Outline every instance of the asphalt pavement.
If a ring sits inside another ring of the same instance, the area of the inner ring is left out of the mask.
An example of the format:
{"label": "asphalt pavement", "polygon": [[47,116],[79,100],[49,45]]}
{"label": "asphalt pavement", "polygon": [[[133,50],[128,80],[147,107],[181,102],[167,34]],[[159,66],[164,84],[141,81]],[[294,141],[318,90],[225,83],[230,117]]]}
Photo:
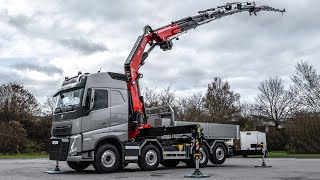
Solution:
{"label": "asphalt pavement", "polygon": [[[48,174],[44,172],[48,170],[53,170],[55,166],[55,162],[47,159],[4,159],[0,161],[0,180],[17,180],[24,179],[28,180],[41,179],[49,179],[56,180],[60,179],[67,180],[78,180],[87,179],[91,180],[124,179],[154,179],[152,180],[163,179],[169,180],[174,179],[188,179],[183,176],[192,173],[195,169],[187,168],[182,162],[177,168],[165,168],[161,166],[155,171],[141,171],[136,164],[129,164],[123,171],[107,174],[96,174],[92,166],[82,172],[77,172],[70,169],[64,161],[60,163],[61,174]],[[290,158],[286,159],[282,158],[274,158],[266,159],[267,165],[272,165],[272,168],[256,168],[253,166],[261,164],[261,159],[255,158],[230,158],[222,165],[215,165],[209,164],[208,167],[200,169],[205,174],[211,175],[209,179],[225,180],[230,179],[253,180],[258,179],[287,180],[300,180],[320,179],[320,159],[300,159]]]}

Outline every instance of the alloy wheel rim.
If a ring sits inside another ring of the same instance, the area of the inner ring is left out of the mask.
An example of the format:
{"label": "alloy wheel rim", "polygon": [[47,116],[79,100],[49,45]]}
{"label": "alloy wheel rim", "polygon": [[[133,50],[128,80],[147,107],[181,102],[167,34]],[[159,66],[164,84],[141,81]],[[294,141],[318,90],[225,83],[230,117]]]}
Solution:
{"label": "alloy wheel rim", "polygon": [[146,163],[150,166],[152,166],[156,164],[158,158],[157,157],[157,153],[153,150],[149,150],[146,154],[145,159]]}
{"label": "alloy wheel rim", "polygon": [[116,159],[115,153],[113,151],[109,150],[108,150],[104,152],[101,157],[101,161],[103,165],[104,166],[108,168],[112,167],[115,163]]}
{"label": "alloy wheel rim", "polygon": [[220,147],[219,146],[216,150],[216,158],[219,160],[223,160],[224,156],[224,152],[222,148]]}

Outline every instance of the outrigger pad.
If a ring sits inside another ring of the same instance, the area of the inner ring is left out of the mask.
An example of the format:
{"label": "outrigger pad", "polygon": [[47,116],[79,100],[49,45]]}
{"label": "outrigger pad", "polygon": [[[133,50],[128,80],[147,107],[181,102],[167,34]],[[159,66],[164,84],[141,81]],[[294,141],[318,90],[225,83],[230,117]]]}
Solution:
{"label": "outrigger pad", "polygon": [[61,174],[65,172],[66,171],[59,171],[51,170],[47,170],[49,171],[45,171],[45,173],[50,174]]}
{"label": "outrigger pad", "polygon": [[265,168],[269,168],[273,166],[262,165],[258,165],[260,166],[254,166],[256,167]]}
{"label": "outrigger pad", "polygon": [[188,174],[183,177],[190,178],[205,178],[210,177],[210,175],[202,174],[200,170],[195,170],[192,174]]}
{"label": "outrigger pad", "polygon": [[256,166],[255,167],[265,168],[269,168],[273,166],[269,166],[264,163],[266,162],[263,162],[262,165]]}

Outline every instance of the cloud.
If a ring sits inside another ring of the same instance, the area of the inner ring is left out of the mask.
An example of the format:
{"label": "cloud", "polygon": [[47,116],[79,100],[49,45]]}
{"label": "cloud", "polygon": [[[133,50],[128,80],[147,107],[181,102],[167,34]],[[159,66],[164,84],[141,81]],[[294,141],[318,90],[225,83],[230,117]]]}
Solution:
{"label": "cloud", "polygon": [[59,40],[60,43],[65,46],[78,51],[84,54],[92,54],[96,52],[103,51],[104,51],[108,50],[106,46],[104,44],[98,43],[84,39],[76,39],[70,38],[72,39],[63,39]]}
{"label": "cloud", "polygon": [[41,65],[33,64],[25,62],[21,62],[11,65],[11,67],[17,70],[24,71],[35,71],[43,73],[48,75],[49,76],[54,75],[52,74],[57,74],[61,75],[63,74],[63,70],[55,66],[51,65]]}
{"label": "cloud", "polygon": [[[80,37],[78,35],[81,30],[79,31],[71,27],[72,23],[59,16],[59,15],[47,13],[40,11],[36,11],[29,15],[19,13],[17,14],[9,14],[9,10],[5,9],[0,12],[0,20],[7,23],[10,26],[15,28],[19,32],[29,38],[36,39],[42,39],[48,41],[51,43],[58,43],[58,44],[81,53],[82,54],[87,55],[102,51],[108,50],[104,44],[97,42],[88,38]],[[64,34],[63,38],[61,38],[61,34]],[[49,16],[55,17],[53,18]]]}
{"label": "cloud", "polygon": [[[30,66],[30,64],[25,64],[29,68],[20,68],[22,64],[16,66],[0,67],[0,84],[8,83],[13,82],[21,84],[38,99],[39,102],[44,102],[47,96],[51,96],[61,84],[63,77],[60,73],[61,73],[59,69],[55,69],[54,67],[40,67]],[[56,73],[52,74],[49,74],[50,71]]]}
{"label": "cloud", "polygon": [[[96,72],[102,67],[102,71],[113,71],[123,73],[123,64],[127,57],[138,36],[142,34],[142,28],[148,24],[155,28],[187,16],[194,15],[200,10],[223,5],[231,0],[222,0],[218,2],[213,2],[208,0],[162,1],[150,1],[144,0],[128,1],[124,0],[96,1],[29,1],[7,1],[2,3],[3,9],[0,13],[0,66],[4,67],[7,63],[2,64],[1,61],[9,62],[9,57],[33,57],[37,59],[48,59],[36,67],[32,67],[39,64],[32,63],[31,67],[22,65],[1,71],[1,79],[6,78],[21,80],[36,93],[39,98],[47,96],[49,91],[59,86],[63,78],[62,74],[69,76],[75,75],[79,70],[83,72]],[[245,100],[252,100],[256,96],[258,83],[272,76],[277,76],[287,79],[293,74],[295,64],[302,59],[320,69],[320,51],[320,25],[316,17],[320,17],[320,12],[318,8],[320,1],[312,0],[300,1],[278,0],[262,0],[255,3],[259,5],[268,5],[278,8],[286,8],[287,12],[283,16],[279,13],[267,12],[261,12],[256,16],[250,16],[246,13],[239,14],[217,20],[197,28],[180,37],[180,41],[174,41],[173,50],[164,52],[157,48],[151,53],[145,64],[139,71],[144,74],[143,82],[144,86],[160,88],[171,83],[179,96],[187,96],[194,92],[205,91],[208,83],[218,76],[229,81],[232,89],[240,93]],[[55,70],[51,72],[45,69],[54,66],[62,71]],[[37,78],[31,77],[30,70]],[[49,74],[56,72],[55,77]],[[287,84],[292,83],[288,79]]]}

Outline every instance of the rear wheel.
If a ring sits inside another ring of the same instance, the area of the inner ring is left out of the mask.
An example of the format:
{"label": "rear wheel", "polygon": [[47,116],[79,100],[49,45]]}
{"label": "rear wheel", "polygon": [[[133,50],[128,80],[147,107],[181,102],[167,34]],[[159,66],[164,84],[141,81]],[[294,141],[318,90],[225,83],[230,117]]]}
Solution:
{"label": "rear wheel", "polygon": [[72,169],[76,170],[77,171],[82,171],[87,168],[90,164],[89,162],[77,162],[67,161],[68,166]]}
{"label": "rear wheel", "polygon": [[140,155],[138,164],[141,169],[146,171],[150,171],[154,170],[159,166],[160,160],[160,152],[156,146],[151,144],[149,144],[144,147],[141,152],[141,157]]}
{"label": "rear wheel", "polygon": [[216,143],[218,144],[215,144],[212,150],[213,150],[213,154],[212,152],[210,159],[211,163],[216,164],[223,164],[225,161],[227,153],[225,146],[221,143]]}
{"label": "rear wheel", "polygon": [[120,162],[120,157],[118,149],[114,146],[110,144],[106,144],[101,146],[97,149],[97,150],[95,154],[95,160],[93,164],[94,167],[97,172],[102,173],[107,173],[114,172],[118,169]]}
{"label": "rear wheel", "polygon": [[[209,158],[210,157],[208,149],[204,146],[203,145],[200,149],[200,154],[199,167],[202,168],[207,166]],[[196,161],[194,155],[193,156],[190,160],[188,160],[185,162],[188,167],[190,168],[194,168],[196,165]]]}
{"label": "rear wheel", "polygon": [[165,167],[176,167],[180,162],[180,160],[163,160],[160,164]]}

